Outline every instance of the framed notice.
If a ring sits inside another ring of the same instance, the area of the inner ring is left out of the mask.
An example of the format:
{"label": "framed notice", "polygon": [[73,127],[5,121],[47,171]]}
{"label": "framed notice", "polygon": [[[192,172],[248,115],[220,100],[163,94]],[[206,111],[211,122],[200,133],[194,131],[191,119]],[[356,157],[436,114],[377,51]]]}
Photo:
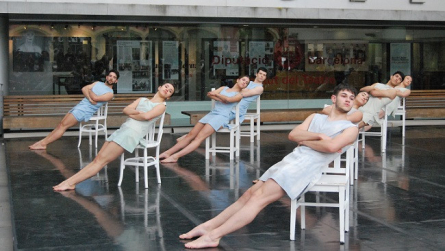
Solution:
{"label": "framed notice", "polygon": [[211,59],[210,60],[212,68],[211,76],[212,78],[223,79],[227,77],[237,77],[239,74],[240,61],[239,54],[239,41],[213,41],[210,55]]}
{"label": "framed notice", "polygon": [[117,86],[118,93],[136,93],[141,92],[152,93],[154,88],[153,89],[152,67],[153,63],[152,42],[150,41],[119,40],[117,43],[117,61],[120,77]]}
{"label": "framed notice", "polygon": [[247,59],[247,62],[249,66],[249,76],[255,76],[256,72],[259,67],[265,67],[269,73],[273,72],[274,66],[274,43],[271,41],[249,41],[249,55]]}
{"label": "framed notice", "polygon": [[177,41],[163,41],[162,54],[162,79],[167,80],[179,80],[180,69],[179,68],[179,42]]}
{"label": "framed notice", "polygon": [[409,43],[391,43],[390,46],[390,74],[392,74],[397,71],[401,71],[402,72],[406,75],[410,75],[411,73],[411,44]]}

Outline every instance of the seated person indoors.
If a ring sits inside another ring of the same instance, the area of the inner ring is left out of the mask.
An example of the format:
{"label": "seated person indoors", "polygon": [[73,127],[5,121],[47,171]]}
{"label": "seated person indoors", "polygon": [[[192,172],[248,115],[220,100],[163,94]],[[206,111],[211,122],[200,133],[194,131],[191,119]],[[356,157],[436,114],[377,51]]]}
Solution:
{"label": "seated person indoors", "polygon": [[82,88],[82,92],[85,98],[79,102],[76,106],[69,111],[53,131],[43,139],[28,147],[32,150],[41,150],[46,149],[47,145],[61,138],[67,129],[83,121],[87,122],[101,106],[112,99],[114,97],[112,86],[118,82],[119,72],[115,70],[110,70],[107,75],[105,83],[97,81]]}
{"label": "seated person indoors", "polygon": [[369,130],[372,126],[377,124],[381,125],[383,116],[381,110],[385,108],[385,106],[392,102],[393,99],[397,96],[403,96],[407,94],[395,88],[393,88],[400,84],[405,77],[403,73],[398,71],[393,74],[390,79],[386,85],[381,83],[376,83],[370,86],[366,86],[360,89],[360,91],[364,91],[371,94],[368,101],[364,106],[359,108],[360,111],[363,112],[363,120],[359,123],[359,127],[365,127],[365,131]]}
{"label": "seated person indoors", "polygon": [[144,98],[140,98],[136,100],[122,111],[129,117],[123,125],[117,130],[113,134],[109,136],[99,152],[93,161],[78,172],[69,178],[52,188],[56,191],[70,190],[75,189],[76,184],[77,184],[91,177],[99,172],[106,165],[120,156],[124,151],[133,152],[134,150],[144,137],[150,127],[150,124],[155,123],[162,115],[166,109],[165,101],[170,98],[174,91],[173,85],[169,83],[166,83],[158,87],[158,91],[152,99]]}
{"label": "seated person indoors", "polygon": [[159,156],[163,163],[169,163],[176,162],[181,157],[193,151],[198,148],[202,141],[208,137],[220,128],[223,127],[227,127],[230,120],[230,114],[232,110],[242,98],[241,91],[246,88],[249,82],[249,76],[242,76],[237,79],[235,84],[232,88],[226,87],[221,87],[214,91],[208,92],[207,96],[216,101],[215,107],[212,111],[202,118],[184,138],[176,143],[173,147],[164,152]]}
{"label": "seated person indoors", "polygon": [[288,137],[291,141],[295,141],[298,146],[281,161],[274,165],[260,177],[260,181],[247,190],[239,199],[214,218],[199,225],[188,232],[179,236],[180,239],[186,239],[199,238],[185,244],[185,248],[205,248],[218,246],[221,238],[249,224],[263,208],[287,194],[292,199],[299,197],[306,188],[317,181],[321,176],[321,169],[330,163],[343,152],[355,141],[358,135],[358,127],[347,120],[347,112],[351,111],[356,92],[355,88],[340,84],[335,88],[334,93],[331,97],[333,106],[329,115],[319,114],[312,114],[306,120],[291,131]]}

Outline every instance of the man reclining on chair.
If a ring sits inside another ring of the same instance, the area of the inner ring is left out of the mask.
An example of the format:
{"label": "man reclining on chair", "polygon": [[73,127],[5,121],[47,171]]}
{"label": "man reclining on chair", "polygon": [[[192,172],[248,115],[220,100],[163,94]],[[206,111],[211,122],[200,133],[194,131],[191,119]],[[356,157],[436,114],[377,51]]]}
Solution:
{"label": "man reclining on chair", "polygon": [[105,83],[97,81],[82,88],[82,92],[85,97],[82,101],[69,111],[53,131],[43,139],[28,147],[32,150],[41,150],[46,149],[47,145],[61,138],[67,129],[77,124],[82,121],[88,121],[99,108],[107,102],[111,100],[114,96],[112,86],[118,82],[119,72],[115,70],[110,70],[107,75]]}
{"label": "man reclining on chair", "polygon": [[408,96],[409,92],[404,91],[400,88],[394,88],[401,84],[405,77],[403,73],[397,70],[391,77],[387,84],[378,83],[368,86],[361,88],[360,91],[364,91],[371,94],[367,103],[362,107],[359,110],[363,112],[363,120],[359,123],[359,127],[365,127],[365,131],[368,131],[372,126],[377,124],[381,125],[383,120],[384,114],[382,111],[382,108],[384,112],[385,107],[393,101],[397,96],[402,97]]}
{"label": "man reclining on chair", "polygon": [[321,168],[329,164],[344,151],[346,146],[350,145],[357,139],[358,131],[356,126],[347,120],[346,114],[352,107],[356,92],[354,88],[343,85],[337,85],[331,98],[334,106],[329,115],[315,114],[310,115],[304,122],[291,131],[289,139],[300,144],[281,161],[270,168],[266,173],[261,176],[260,181],[249,189],[234,203],[214,218],[179,236],[180,239],[191,239],[195,237],[200,238],[185,244],[185,248],[198,248],[217,247],[222,237],[249,224],[264,207],[282,197],[287,193],[291,199],[295,199],[309,186],[318,180],[321,176]]}

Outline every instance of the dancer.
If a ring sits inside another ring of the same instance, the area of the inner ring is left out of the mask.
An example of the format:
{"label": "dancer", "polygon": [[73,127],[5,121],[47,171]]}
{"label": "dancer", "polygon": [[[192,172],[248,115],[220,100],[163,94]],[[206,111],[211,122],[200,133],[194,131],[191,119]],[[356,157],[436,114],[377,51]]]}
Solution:
{"label": "dancer", "polygon": [[344,85],[337,85],[331,98],[334,106],[329,115],[315,114],[310,115],[304,122],[291,131],[288,138],[300,145],[280,162],[271,167],[260,179],[261,181],[251,187],[234,203],[214,218],[196,227],[187,233],[180,235],[179,239],[190,239],[196,237],[200,238],[185,244],[185,248],[196,248],[217,247],[222,237],[249,224],[262,209],[269,204],[279,199],[287,193],[291,199],[297,198],[307,187],[320,178],[322,167],[327,165],[343,152],[345,147],[351,144],[356,140],[358,133],[357,127],[346,119],[346,114],[352,107],[352,103],[355,96],[355,89]]}
{"label": "dancer", "polygon": [[214,91],[210,92],[206,95],[217,101],[213,110],[201,119],[183,139],[179,141],[171,148],[161,154],[160,157],[162,163],[171,163],[176,162],[181,157],[193,151],[198,148],[202,141],[208,137],[220,128],[223,127],[227,127],[230,120],[230,113],[233,107],[243,98],[240,92],[245,88],[249,82],[249,76],[242,76],[237,79],[235,84],[232,88],[222,87]]}
{"label": "dancer", "polygon": [[119,72],[115,70],[110,70],[106,77],[105,83],[97,81],[82,88],[82,92],[85,98],[79,102],[76,106],[69,111],[53,131],[43,139],[28,147],[33,150],[41,150],[46,149],[47,145],[61,138],[67,129],[83,121],[87,122],[100,107],[113,98],[113,84],[118,83]]}
{"label": "dancer", "polygon": [[[394,115],[400,104],[400,98],[406,97],[410,95],[411,91],[411,90],[407,88],[411,85],[412,81],[412,77],[410,76],[405,76],[404,80],[398,86],[394,87],[399,93],[392,101],[392,102],[387,105],[388,116],[391,115],[395,116]],[[385,113],[385,109],[382,109],[381,114],[382,112],[381,117],[383,117]]]}
{"label": "dancer", "polygon": [[132,153],[136,147],[146,134],[149,127],[150,123],[155,123],[165,111],[166,108],[165,101],[170,98],[174,91],[173,84],[167,83],[159,87],[157,92],[154,97],[150,100],[146,98],[139,98],[131,104],[124,108],[123,112],[129,117],[125,123],[107,139],[95,159],[89,164],[74,175],[52,188],[56,191],[70,190],[75,189],[75,185],[85,180],[99,172],[103,167],[121,155],[126,150]]}
{"label": "dancer", "polygon": [[[254,81],[250,81],[246,88],[241,91],[242,99],[239,105],[239,117],[240,117],[239,121],[241,124],[244,120],[250,104],[258,98],[264,91],[263,84],[267,77],[267,69],[263,67],[259,67],[255,76]],[[229,120],[230,121],[235,119],[236,111],[232,109]],[[184,135],[177,139],[178,142],[187,136]]]}
{"label": "dancer", "polygon": [[363,112],[363,120],[359,123],[359,127],[365,127],[365,131],[368,131],[373,125],[377,124],[381,125],[384,115],[383,109],[397,96],[402,96],[406,95],[399,89],[395,89],[394,87],[399,86],[406,76],[402,72],[398,71],[393,74],[389,80],[386,85],[381,83],[376,83],[372,85],[361,88],[360,91],[369,92],[371,95],[367,103],[362,107],[359,110]]}
{"label": "dancer", "polygon": [[[369,94],[366,92],[360,92],[355,98],[351,109],[347,114],[347,120],[351,121],[352,123],[357,124],[362,121],[363,115],[363,113],[358,109],[367,103],[369,99]],[[333,107],[333,105],[331,105],[324,108],[321,113],[324,114],[329,115]]]}

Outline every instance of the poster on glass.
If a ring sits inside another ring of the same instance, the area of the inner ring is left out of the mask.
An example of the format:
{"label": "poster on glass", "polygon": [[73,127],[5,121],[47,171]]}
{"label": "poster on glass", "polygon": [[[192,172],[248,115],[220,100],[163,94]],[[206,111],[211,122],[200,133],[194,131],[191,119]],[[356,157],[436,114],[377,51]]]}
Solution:
{"label": "poster on glass", "polygon": [[236,41],[213,41],[213,49],[211,54],[212,78],[220,79],[224,79],[228,77],[236,78],[239,74],[240,61],[239,54],[239,43]]}
{"label": "poster on glass", "polygon": [[153,92],[152,73],[152,41],[146,41],[119,40],[121,41],[117,41],[117,59],[118,69],[120,72],[119,84],[117,86],[118,93],[133,93],[142,92],[151,93]]}
{"label": "poster on glass", "polygon": [[29,30],[18,37],[13,37],[13,72],[44,72],[44,62],[49,60],[49,45],[51,41],[51,38],[36,35],[35,31]]}
{"label": "poster on glass", "polygon": [[274,69],[274,43],[271,41],[249,41],[249,54],[247,58],[246,62],[249,66],[249,76],[255,76],[256,70],[260,67],[265,67],[269,73],[272,73]]}
{"label": "poster on glass", "polygon": [[179,80],[179,45],[178,41],[163,41],[162,57],[163,69],[162,74],[162,78],[165,80]]}

